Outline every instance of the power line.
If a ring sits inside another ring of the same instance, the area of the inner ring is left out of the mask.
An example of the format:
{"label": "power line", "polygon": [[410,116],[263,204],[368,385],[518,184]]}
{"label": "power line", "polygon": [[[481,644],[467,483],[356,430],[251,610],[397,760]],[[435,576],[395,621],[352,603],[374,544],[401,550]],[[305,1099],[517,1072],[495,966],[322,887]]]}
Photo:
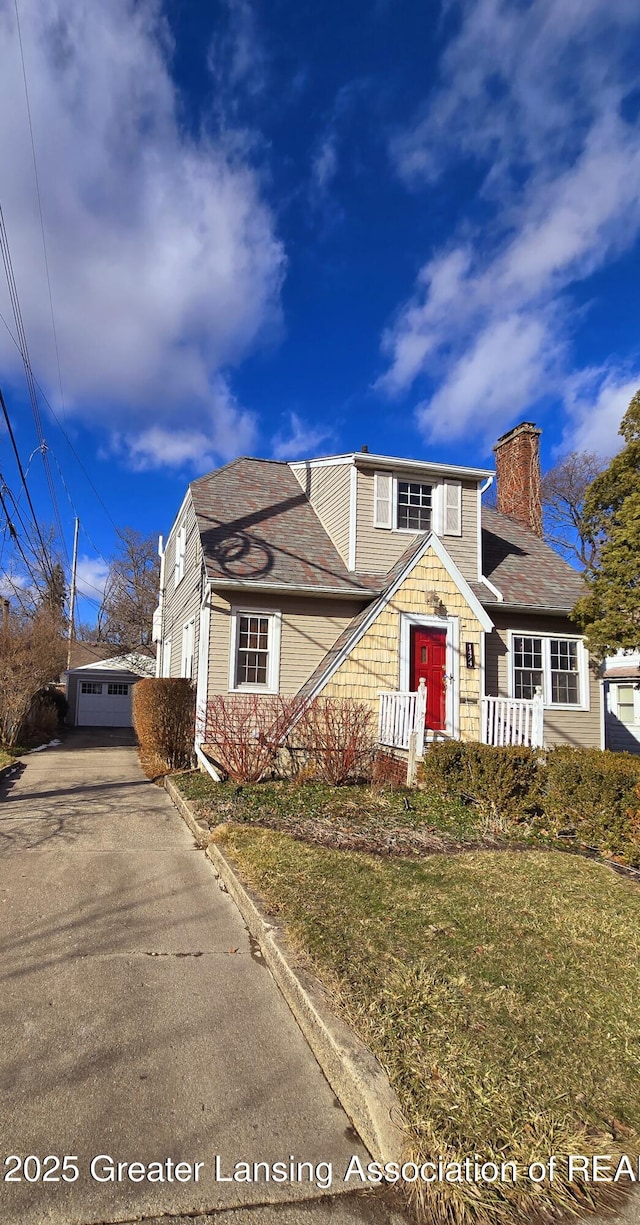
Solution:
{"label": "power line", "polygon": [[50,468],[47,455],[47,447],[43,432],[34,377],[31,366],[17,288],[14,275],[7,232],[1,206],[0,209],[0,244],[19,343],[19,347],[22,357],[30,400],[40,446],[44,468],[57,527],[68,564],[70,564]]}
{"label": "power line", "polygon": [[[86,470],[66,431],[46,395],[41,385],[34,376],[35,382],[38,389],[75,459],[97,500],[104,511],[115,531],[119,530],[102,498]],[[20,348],[17,340],[2,313],[0,311],[0,319],[19,352]]]}
{"label": "power line", "polygon": [[52,576],[52,570],[44,540],[41,533],[37,516],[33,504],[20,458],[15,437],[1,387],[0,389],[0,404],[12,445],[22,485],[24,489],[42,550],[43,567],[46,573],[47,563],[49,567],[50,576]]}

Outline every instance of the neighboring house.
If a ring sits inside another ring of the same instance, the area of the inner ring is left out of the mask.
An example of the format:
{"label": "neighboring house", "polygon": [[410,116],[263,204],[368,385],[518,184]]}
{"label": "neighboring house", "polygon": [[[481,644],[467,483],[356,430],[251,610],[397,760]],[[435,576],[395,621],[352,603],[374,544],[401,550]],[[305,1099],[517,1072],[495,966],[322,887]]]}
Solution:
{"label": "neighboring house", "polygon": [[580,575],[542,541],[538,428],[524,422],[501,438],[496,446],[497,510],[481,506],[495,474],[484,469],[358,453],[291,463],[241,458],[191,483],[161,554],[160,602],[154,620],[158,675],[192,677],[200,713],[211,695],[250,692],[354,697],[368,703],[379,719],[379,739],[392,750],[405,750],[414,723],[421,739],[425,721],[417,709],[426,702],[426,736],[502,742],[601,745],[600,686],[582,637],[568,616],[582,589]]}
{"label": "neighboring house", "polygon": [[66,723],[76,726],[104,726],[127,727],[132,725],[132,686],[144,676],[153,676],[155,672],[155,660],[144,652],[133,652],[117,655],[112,654],[114,648],[94,646],[90,644],[76,644],[79,649],[72,652],[72,662],[89,654],[89,661],[73,667],[65,673],[65,688],[68,705]]}
{"label": "neighboring house", "polygon": [[605,742],[607,748],[616,751],[626,751],[640,753],[640,653],[621,651],[609,657],[604,662],[602,675],[604,698]]}

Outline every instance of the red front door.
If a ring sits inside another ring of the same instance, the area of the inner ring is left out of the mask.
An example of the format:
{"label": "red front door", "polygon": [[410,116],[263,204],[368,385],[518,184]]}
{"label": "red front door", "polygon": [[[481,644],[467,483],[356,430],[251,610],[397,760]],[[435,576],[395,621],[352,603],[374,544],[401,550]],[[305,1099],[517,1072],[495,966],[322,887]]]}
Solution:
{"label": "red front door", "polygon": [[425,678],[427,690],[426,727],[431,730],[438,731],[446,730],[446,696],[445,686],[446,664],[446,630],[414,626],[411,632],[410,690],[417,691],[421,677]]}

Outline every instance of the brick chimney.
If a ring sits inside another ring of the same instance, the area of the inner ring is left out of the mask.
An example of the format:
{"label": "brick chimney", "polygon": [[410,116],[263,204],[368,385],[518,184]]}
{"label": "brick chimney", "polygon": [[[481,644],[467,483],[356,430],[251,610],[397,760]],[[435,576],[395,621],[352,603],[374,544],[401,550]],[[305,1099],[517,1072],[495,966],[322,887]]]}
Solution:
{"label": "brick chimney", "polygon": [[497,481],[497,509],[515,519],[538,535],[542,536],[541,480],[539,454],[539,439],[542,431],[530,422],[522,422],[499,438],[493,449],[496,457]]}

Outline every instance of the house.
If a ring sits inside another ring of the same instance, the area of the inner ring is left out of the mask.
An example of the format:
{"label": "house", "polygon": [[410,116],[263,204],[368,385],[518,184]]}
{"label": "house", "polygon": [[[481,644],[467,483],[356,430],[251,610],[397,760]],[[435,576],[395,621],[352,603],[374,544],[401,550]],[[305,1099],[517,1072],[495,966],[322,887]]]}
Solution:
{"label": "house", "polygon": [[160,601],[154,619],[154,640],[158,642],[157,675],[193,677],[200,713],[211,695],[250,692],[354,697],[370,704],[378,719],[379,741],[394,753],[404,753],[414,726],[420,738],[449,737],[500,743],[601,745],[600,679],[569,613],[581,592],[581,576],[542,540],[538,428],[526,421],[500,438],[496,446],[497,508],[482,505],[495,474],[487,469],[373,455],[367,451],[291,463],[243,457],[191,483],[161,553]]}
{"label": "house", "polygon": [[616,655],[608,657],[604,662],[602,674],[604,708],[605,742],[606,747],[614,751],[624,751],[640,753],[640,652],[620,651]]}
{"label": "house", "polygon": [[[99,726],[128,727],[132,725],[132,686],[144,676],[154,676],[155,662],[144,650],[116,655],[114,646],[79,643],[74,645],[71,662],[76,665],[65,671],[65,693],[68,705],[66,722],[73,726]],[[75,662],[84,659],[88,662]]]}

